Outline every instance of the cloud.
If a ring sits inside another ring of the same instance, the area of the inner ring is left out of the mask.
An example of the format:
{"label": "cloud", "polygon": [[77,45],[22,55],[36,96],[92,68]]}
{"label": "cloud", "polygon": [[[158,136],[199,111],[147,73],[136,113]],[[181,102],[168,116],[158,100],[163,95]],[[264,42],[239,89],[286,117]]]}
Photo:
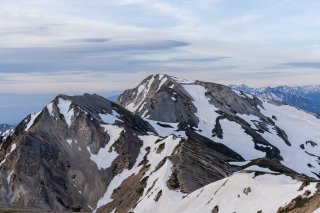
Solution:
{"label": "cloud", "polygon": [[219,56],[215,57],[198,57],[180,58],[171,58],[163,59],[145,60],[141,60],[141,62],[149,64],[170,64],[174,63],[178,64],[191,63],[200,63],[204,64],[206,63],[208,64],[212,62],[215,62],[227,59],[231,59],[231,57]]}
{"label": "cloud", "polygon": [[82,43],[80,42],[93,43],[104,43],[110,41],[110,39],[104,38],[84,38],[80,39],[73,39],[68,41],[71,42],[77,42]]}
{"label": "cloud", "polygon": [[280,64],[287,67],[298,68],[305,68],[320,69],[320,62],[288,62],[290,63],[286,63]]}
{"label": "cloud", "polygon": [[142,66],[143,61],[134,59],[133,56],[174,51],[175,48],[184,47],[188,45],[188,43],[182,41],[164,40],[144,41],[131,41],[102,43],[98,42],[89,42],[89,44],[83,45],[56,47],[36,47],[14,48],[0,48],[0,72],[50,72],[80,70],[105,71],[113,71],[130,72],[134,71],[134,66]]}
{"label": "cloud", "polygon": [[116,0],[112,2],[114,2],[119,5],[125,6],[132,5],[137,5],[159,13],[160,13],[173,17],[178,20],[183,21],[191,21],[195,19],[195,15],[192,11],[185,8],[186,7],[181,7],[181,4],[176,5],[171,1],[167,1],[147,0]]}
{"label": "cloud", "polygon": [[[238,2],[227,0],[201,0],[197,1],[185,0],[91,0],[70,0],[66,1],[46,0],[41,1],[35,0],[2,0],[0,7],[0,79],[3,90],[26,91],[35,92],[45,90],[55,92],[63,88],[66,92],[87,87],[90,91],[112,89],[99,83],[95,86],[83,85],[86,77],[92,82],[99,82],[104,78],[114,77],[117,82],[125,81],[126,76],[118,77],[124,74],[134,78],[136,83],[147,74],[158,72],[190,76],[207,79],[209,75],[213,81],[243,79],[242,75],[258,79],[262,76],[276,76],[275,71],[283,70],[283,75],[299,75],[289,70],[295,67],[295,71],[314,77],[314,73],[303,71],[318,68],[317,63],[285,63],[297,61],[315,61],[319,56],[314,45],[318,43],[318,29],[320,25],[316,18],[318,14],[317,7],[319,3],[309,0],[305,2],[282,0],[259,1],[245,0]],[[265,77],[265,84],[274,82],[272,77]],[[49,78],[59,81],[56,86]],[[281,76],[282,81],[290,83],[286,78]],[[72,72],[80,77],[72,77]],[[45,81],[50,83],[47,89]],[[119,87],[111,82],[114,87]]]}

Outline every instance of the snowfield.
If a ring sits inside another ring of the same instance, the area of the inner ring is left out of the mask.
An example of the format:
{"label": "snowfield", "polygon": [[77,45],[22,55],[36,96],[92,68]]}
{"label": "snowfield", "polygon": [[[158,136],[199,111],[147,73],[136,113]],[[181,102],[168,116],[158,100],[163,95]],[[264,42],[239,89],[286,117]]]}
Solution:
{"label": "snowfield", "polygon": [[[207,94],[207,89],[195,81],[189,81],[169,76],[153,75],[150,79],[137,87],[134,97],[138,97],[136,93],[140,94],[138,103],[135,108],[132,107],[135,101],[131,102],[126,108],[133,112],[140,113],[145,120],[151,124],[160,136],[164,137],[173,134],[181,138],[187,138],[186,134],[179,127],[179,123],[165,123],[150,119],[150,109],[146,108],[148,102],[145,97],[151,97],[152,102],[158,93],[159,89],[166,83],[174,95],[169,98],[174,103],[179,101],[176,97],[178,90],[173,90],[180,85],[187,93],[196,109],[195,115],[200,120],[195,131],[199,134],[217,143],[223,144],[243,157],[245,162],[229,162],[230,165],[244,166],[253,160],[266,157],[266,150],[275,148],[279,151],[280,163],[292,170],[315,179],[320,179],[320,119],[310,114],[287,105],[276,104],[254,96],[250,94],[245,94],[236,90],[231,90],[245,101],[251,103],[261,101],[262,105],[253,106],[261,116],[248,113],[238,113],[232,114],[247,123],[254,132],[271,145],[254,142],[256,138],[246,132],[241,123],[221,117],[219,123],[223,132],[223,137],[218,137],[212,133],[222,109],[212,104]],[[276,212],[278,208],[285,205],[297,196],[302,195],[304,191],[297,191],[302,183],[271,169],[254,165],[244,169],[241,173],[236,173],[225,179],[212,183],[188,195],[182,199],[179,195],[169,198],[165,185],[156,186],[163,191],[161,198],[155,203],[155,196],[159,191],[153,191],[152,195],[144,194],[133,212],[147,212],[151,209],[156,212],[210,212],[216,207],[221,212],[263,212]],[[164,167],[160,169],[163,181],[166,174],[166,167],[171,163],[167,160]],[[252,176],[254,171],[262,172],[266,174],[256,177]],[[160,82],[158,87],[151,90],[151,86],[156,80]],[[247,186],[252,190],[247,195],[242,192]],[[315,191],[315,183],[308,186],[313,194]],[[263,125],[266,121],[261,118],[269,118],[270,123]],[[157,179],[149,178],[151,183]],[[265,129],[261,131],[260,123]]]}
{"label": "snowfield", "polygon": [[243,213],[256,213],[261,210],[264,213],[273,213],[278,211],[279,207],[283,207],[296,197],[304,194],[304,192],[308,190],[312,193],[307,197],[314,195],[316,188],[316,183],[312,183],[299,191],[302,183],[284,175],[280,175],[266,174],[255,177],[253,173],[238,173],[231,176],[208,185],[193,192],[182,199],[173,200],[166,197],[160,197],[158,202],[154,201],[152,198],[139,203],[137,207],[132,211],[139,213],[149,213],[151,208],[153,212],[161,213],[165,213],[169,212],[174,213],[178,213],[182,212],[186,213],[195,212],[211,213],[214,208],[218,208],[219,213],[228,213],[232,212]]}
{"label": "snowfield", "polygon": [[[284,131],[287,136],[291,146],[287,145],[277,133],[273,126],[267,126],[270,132],[258,133],[271,144],[278,148],[283,158],[282,164],[302,174],[318,179],[320,175],[320,119],[311,114],[287,105],[274,104],[268,101],[261,99],[264,108],[259,107],[261,113],[269,118],[274,117],[275,124]],[[216,123],[215,119],[220,115],[215,111],[219,110],[213,105],[208,102],[208,98],[204,95],[206,91],[204,87],[197,85],[182,85],[194,100],[193,102],[198,110],[196,114],[200,121],[198,127],[202,130],[199,134],[211,139],[216,142],[222,143],[238,153],[246,160],[250,160],[265,157],[265,153],[254,148],[254,144],[251,137],[244,132],[240,125],[234,122],[224,119],[220,121],[223,132],[223,139],[216,137],[212,137],[212,130]],[[248,122],[254,130],[256,125],[252,121],[262,121],[259,117],[252,115],[236,114],[241,118]]]}

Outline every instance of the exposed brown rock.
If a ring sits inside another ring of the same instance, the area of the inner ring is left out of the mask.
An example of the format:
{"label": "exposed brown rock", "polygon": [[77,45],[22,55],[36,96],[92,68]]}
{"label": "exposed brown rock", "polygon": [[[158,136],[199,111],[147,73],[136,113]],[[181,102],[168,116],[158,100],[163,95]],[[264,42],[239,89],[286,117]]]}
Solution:
{"label": "exposed brown rock", "polygon": [[110,212],[115,209],[117,213],[118,212],[127,212],[131,209],[134,208],[142,195],[147,184],[147,182],[146,184],[147,179],[141,179],[144,175],[148,168],[147,167],[143,167],[139,172],[137,175],[133,175],[123,181],[120,186],[116,189],[114,191],[111,197],[113,200],[109,203],[100,208],[99,208],[97,212],[105,213]]}
{"label": "exposed brown rock", "polygon": [[162,152],[165,147],[165,143],[163,143],[159,145],[156,151],[157,154],[158,152],[158,154]]}
{"label": "exposed brown rock", "polygon": [[211,213],[218,213],[219,211],[219,207],[217,205],[212,209]]}
{"label": "exposed brown rock", "polygon": [[309,197],[309,198],[304,195],[303,196],[299,196],[294,199],[287,205],[283,207],[279,208],[278,213],[311,213],[315,211],[316,209],[320,208],[320,197],[319,188],[314,196]]}
{"label": "exposed brown rock", "polygon": [[162,190],[161,190],[159,191],[158,191],[157,195],[156,195],[154,200],[155,200],[157,203],[160,198],[162,194]]}

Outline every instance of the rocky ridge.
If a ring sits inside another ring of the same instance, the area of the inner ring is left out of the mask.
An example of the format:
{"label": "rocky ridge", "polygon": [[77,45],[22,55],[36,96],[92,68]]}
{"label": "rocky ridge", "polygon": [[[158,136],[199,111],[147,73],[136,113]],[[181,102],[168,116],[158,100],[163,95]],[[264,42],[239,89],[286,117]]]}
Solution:
{"label": "rocky ridge", "polygon": [[[242,212],[244,208],[248,212],[259,212],[293,211],[304,208],[311,212],[320,207],[318,203],[319,156],[318,140],[320,123],[318,119],[312,115],[288,106],[276,104],[241,92],[235,91],[226,86],[205,82],[184,80],[166,75],[151,75],[135,88],[124,92],[115,104],[97,95],[70,96],[59,95],[40,112],[27,117],[5,138],[0,138],[0,198],[3,202],[22,206],[60,211],[129,212],[192,212],[196,209],[202,212]],[[306,130],[310,134],[303,134]]]}

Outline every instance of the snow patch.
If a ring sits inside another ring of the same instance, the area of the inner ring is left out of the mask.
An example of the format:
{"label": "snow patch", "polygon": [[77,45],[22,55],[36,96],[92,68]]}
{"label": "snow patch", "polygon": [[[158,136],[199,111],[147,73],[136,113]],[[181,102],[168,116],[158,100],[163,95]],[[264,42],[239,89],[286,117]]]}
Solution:
{"label": "snow patch", "polygon": [[70,110],[71,104],[72,102],[68,100],[65,100],[61,98],[59,98],[59,102],[58,107],[60,112],[63,116],[68,126],[69,127],[70,127],[72,122],[72,118],[74,114],[74,110],[71,108]]}
{"label": "snow patch", "polygon": [[0,166],[5,162],[7,158],[16,148],[16,144],[14,142],[12,145],[11,143],[11,148],[9,153],[6,154],[4,158],[0,164]]}
{"label": "snow patch", "polygon": [[160,82],[157,90],[155,91],[158,92],[160,90],[164,83],[168,80],[166,76],[162,75],[159,75]]}
{"label": "snow patch", "polygon": [[275,172],[271,170],[268,168],[261,167],[256,165],[252,165],[254,166],[250,166],[244,169],[244,170],[249,171],[257,171],[269,173],[277,173],[279,172]]}
{"label": "snow patch", "polygon": [[99,114],[100,117],[104,123],[113,124],[117,121],[122,121],[118,119],[120,118],[120,116],[114,109],[112,112],[112,114]]}
{"label": "snow patch", "polygon": [[52,117],[54,117],[53,110],[53,103],[49,103],[51,104],[47,105],[47,109],[49,113]]}
{"label": "snow patch", "polygon": [[115,150],[114,150],[111,148],[112,146],[120,136],[121,132],[125,129],[112,125],[100,125],[105,129],[106,133],[110,136],[110,139],[108,143],[104,148],[100,148],[97,154],[91,154],[90,159],[95,162],[99,170],[100,169],[106,169],[110,167],[113,161],[118,155]]}
{"label": "snow patch", "polygon": [[242,162],[227,162],[231,165],[240,166],[243,166],[251,162],[252,161],[244,161]]}
{"label": "snow patch", "polygon": [[215,112],[218,110],[215,106],[209,103],[210,99],[205,96],[205,94],[207,91],[205,88],[199,85],[183,85],[184,89],[190,94],[194,101],[192,101],[194,105],[197,109],[197,113],[194,114],[199,118],[199,123],[198,128],[202,130],[201,135],[202,135],[208,138],[212,138],[212,130],[216,123],[216,119],[219,115],[219,114]]}
{"label": "snow patch", "polygon": [[250,160],[265,157],[265,153],[255,149],[253,140],[250,136],[245,133],[240,124],[225,119],[220,121],[221,127],[223,130],[223,139],[217,138],[213,139],[217,142],[221,143],[225,145],[239,154],[246,160]]}
{"label": "snow patch", "polygon": [[[175,135],[181,138],[187,138],[185,131],[178,131],[178,127],[179,123],[173,123],[159,122],[154,120],[144,119],[146,121],[150,124],[151,124],[154,129],[155,129],[159,136],[164,137],[170,136],[171,135]],[[163,127],[166,126],[168,127]],[[152,132],[151,134],[153,134]]]}
{"label": "snow patch", "polygon": [[38,117],[41,112],[42,111],[39,112],[31,115],[31,116],[30,120],[27,125],[25,131],[27,131],[31,128],[34,123],[35,119]]}
{"label": "snow patch", "polygon": [[13,171],[11,171],[8,176],[7,178],[7,182],[9,185],[11,178],[12,174],[13,176]]}
{"label": "snow patch", "polygon": [[72,140],[70,139],[65,140],[67,141],[70,146],[71,146]]}
{"label": "snow patch", "polygon": [[176,77],[170,76],[170,78],[171,78],[178,83],[185,84],[190,84],[196,82],[192,80],[188,80]]}

